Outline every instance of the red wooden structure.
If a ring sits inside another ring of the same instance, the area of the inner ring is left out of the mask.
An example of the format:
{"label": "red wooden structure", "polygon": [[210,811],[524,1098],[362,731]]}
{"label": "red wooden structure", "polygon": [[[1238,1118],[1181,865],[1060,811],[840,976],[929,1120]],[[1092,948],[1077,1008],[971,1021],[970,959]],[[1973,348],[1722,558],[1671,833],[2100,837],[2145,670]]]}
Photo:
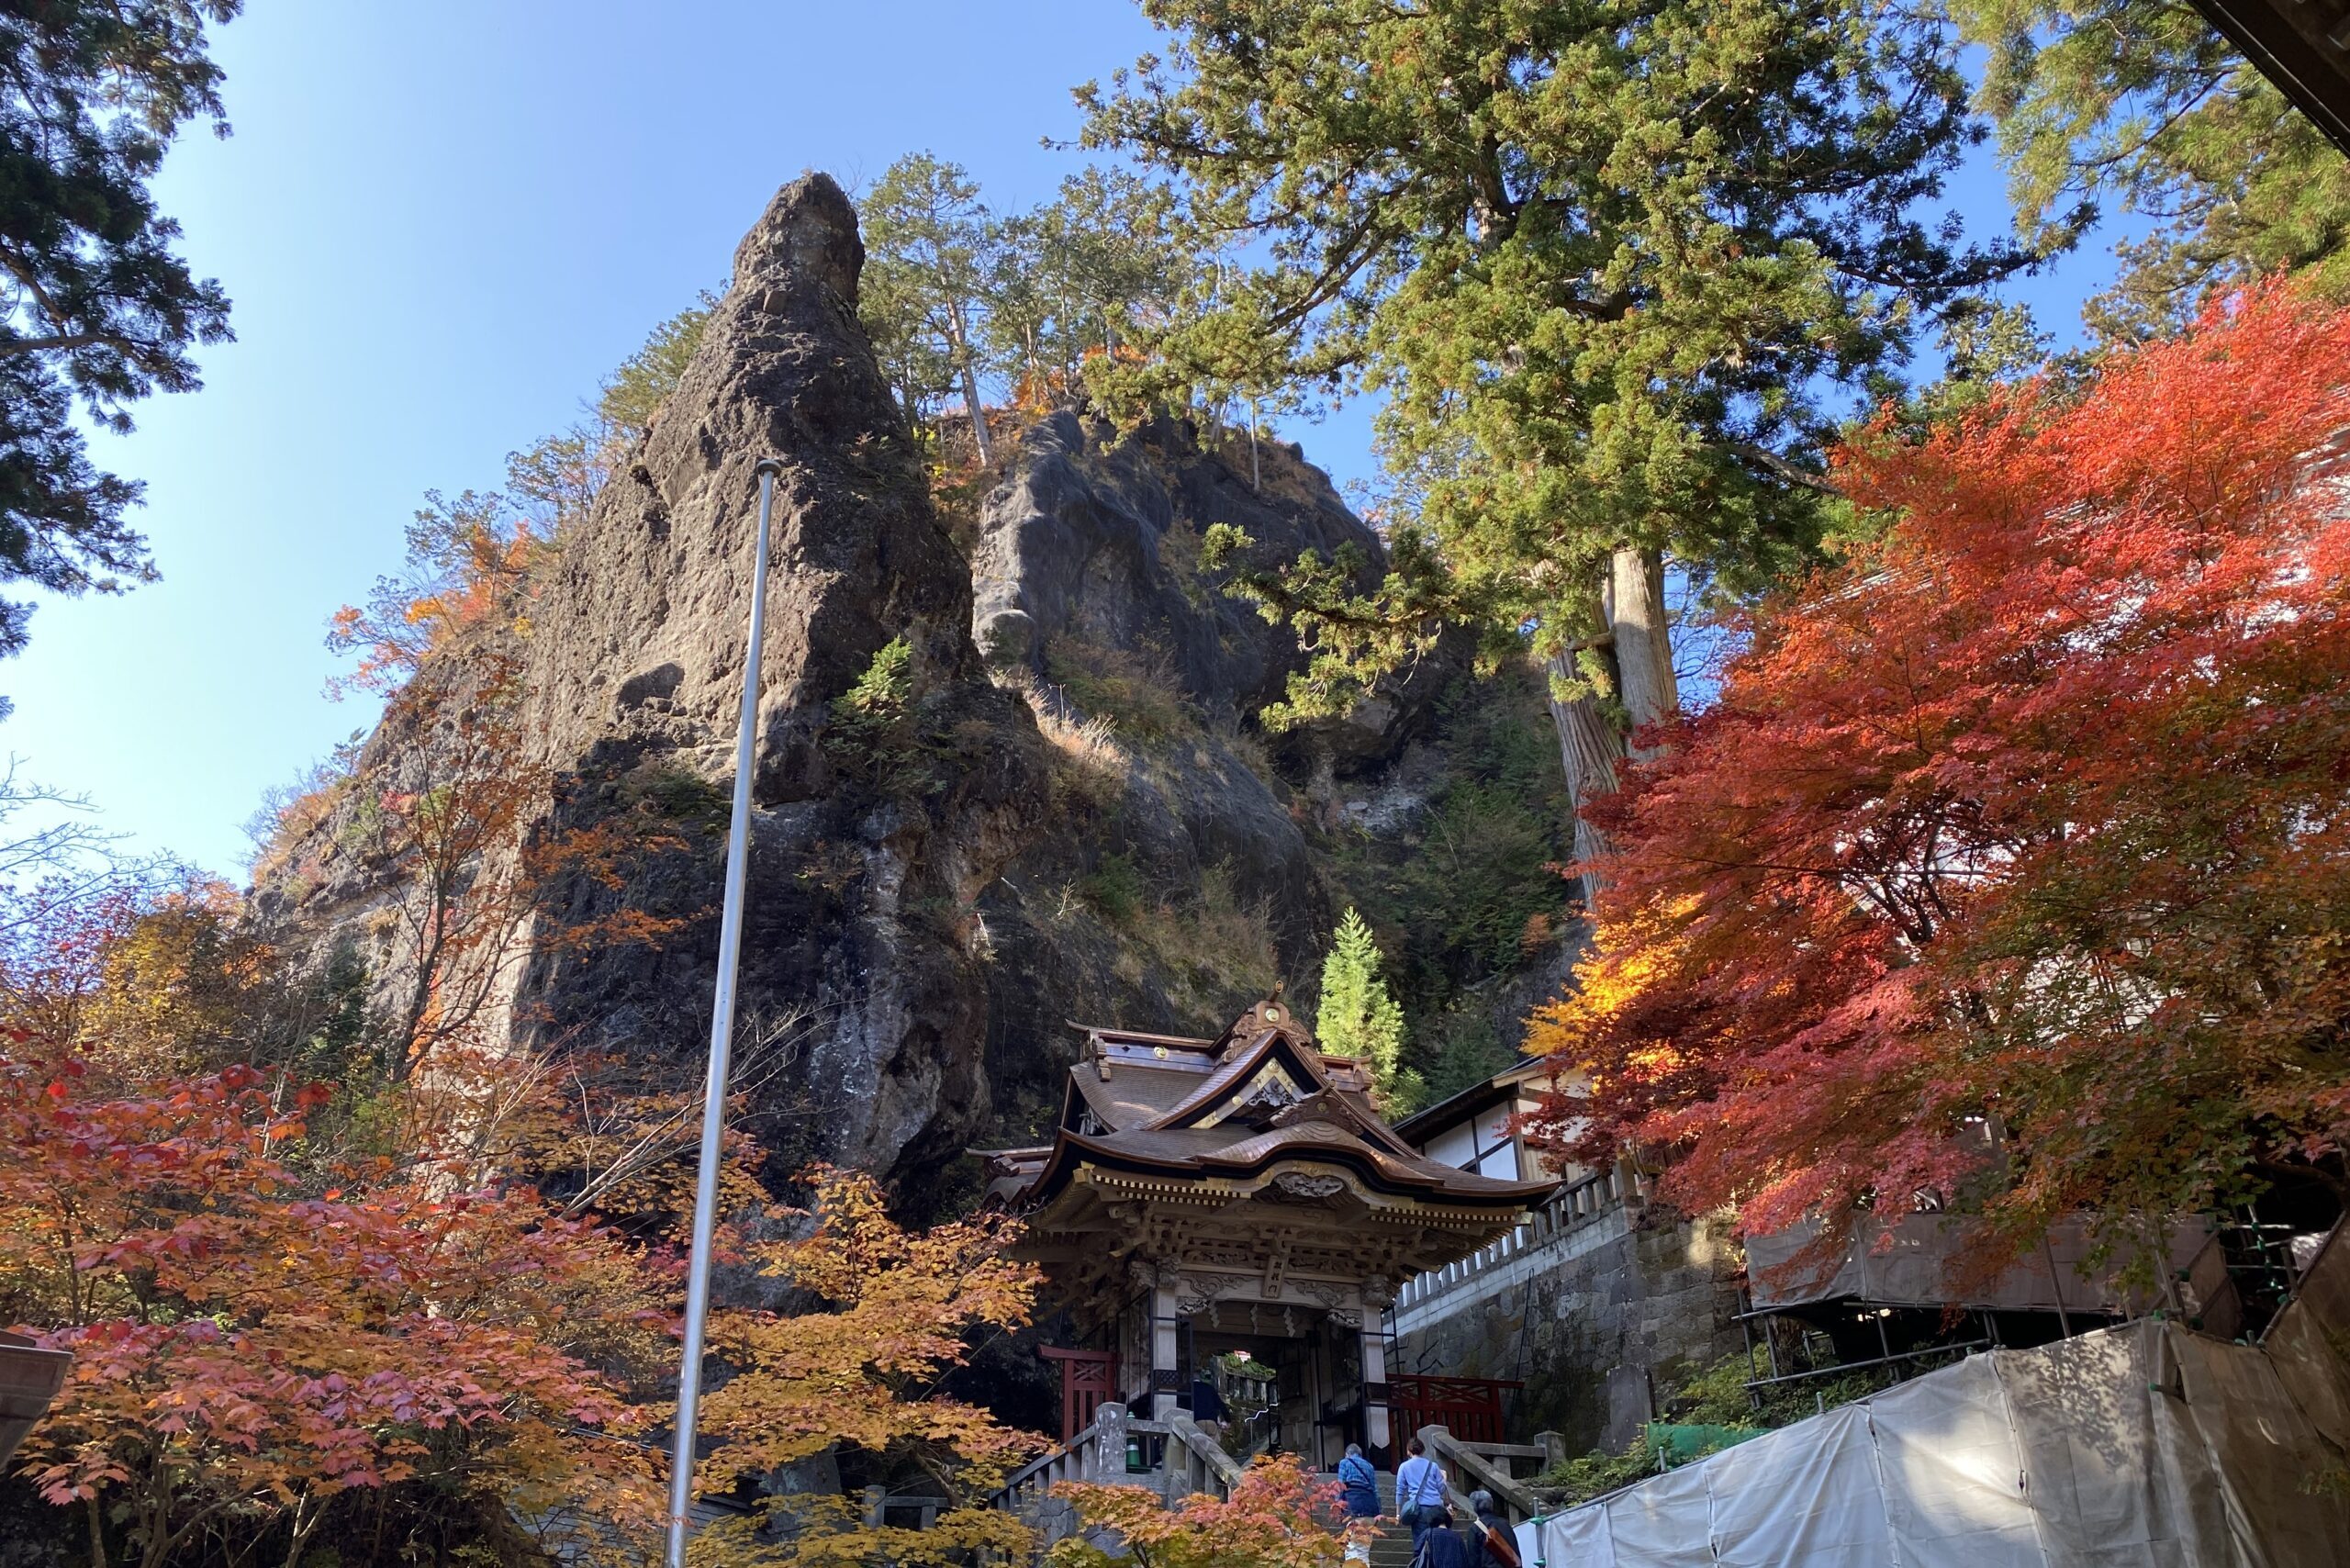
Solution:
{"label": "red wooden structure", "polygon": [[1519,1382],[1397,1374],[1388,1381],[1388,1405],[1393,1441],[1397,1453],[1421,1426],[1442,1425],[1454,1438],[1472,1442],[1503,1442],[1504,1435],[1504,1394],[1523,1387]]}
{"label": "red wooden structure", "polygon": [[1058,1364],[1062,1398],[1062,1440],[1067,1443],[1092,1424],[1098,1406],[1116,1395],[1114,1352],[1069,1350],[1040,1347],[1040,1356]]}

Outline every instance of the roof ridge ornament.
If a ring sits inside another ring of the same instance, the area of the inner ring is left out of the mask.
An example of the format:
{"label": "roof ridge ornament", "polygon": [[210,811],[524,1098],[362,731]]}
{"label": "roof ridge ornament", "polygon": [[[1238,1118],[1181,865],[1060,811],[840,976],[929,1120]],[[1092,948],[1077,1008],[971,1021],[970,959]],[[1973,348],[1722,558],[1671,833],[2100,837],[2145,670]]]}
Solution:
{"label": "roof ridge ornament", "polygon": [[1228,1059],[1231,1056],[1252,1046],[1267,1033],[1278,1033],[1296,1044],[1314,1049],[1313,1035],[1298,1018],[1294,1009],[1283,1000],[1283,982],[1277,982],[1268,995],[1235,1019],[1218,1042],[1218,1059]]}

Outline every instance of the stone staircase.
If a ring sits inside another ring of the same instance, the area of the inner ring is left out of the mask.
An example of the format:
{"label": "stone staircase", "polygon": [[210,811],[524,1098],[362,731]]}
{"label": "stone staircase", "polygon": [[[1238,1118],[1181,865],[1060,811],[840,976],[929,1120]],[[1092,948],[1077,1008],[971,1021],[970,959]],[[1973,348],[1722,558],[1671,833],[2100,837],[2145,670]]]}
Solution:
{"label": "stone staircase", "polygon": [[[1413,1556],[1410,1529],[1394,1517],[1395,1481],[1392,1473],[1382,1471],[1377,1473],[1376,1481],[1382,1511],[1381,1518],[1375,1521],[1381,1530],[1371,1548],[1371,1568],[1409,1568]],[[1334,1473],[1324,1473],[1332,1480],[1337,1480]]]}

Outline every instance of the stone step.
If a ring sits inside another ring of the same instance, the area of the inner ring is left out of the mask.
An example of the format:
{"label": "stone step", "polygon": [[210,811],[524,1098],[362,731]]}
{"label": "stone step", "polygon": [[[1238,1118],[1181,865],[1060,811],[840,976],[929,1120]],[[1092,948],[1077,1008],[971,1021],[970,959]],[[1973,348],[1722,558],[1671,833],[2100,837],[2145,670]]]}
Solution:
{"label": "stone step", "polygon": [[1370,1557],[1371,1568],[1409,1568],[1413,1556],[1410,1529],[1390,1518],[1371,1544]]}

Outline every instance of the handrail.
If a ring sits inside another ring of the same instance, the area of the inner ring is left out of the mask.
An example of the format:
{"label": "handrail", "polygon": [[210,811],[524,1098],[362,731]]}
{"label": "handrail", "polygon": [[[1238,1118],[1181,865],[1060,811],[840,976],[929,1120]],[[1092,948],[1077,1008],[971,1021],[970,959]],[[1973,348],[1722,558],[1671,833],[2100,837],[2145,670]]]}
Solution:
{"label": "handrail", "polygon": [[1096,1440],[1101,1425],[1098,1419],[1058,1447],[1045,1453],[1011,1474],[1000,1487],[989,1495],[988,1506],[1001,1507],[1013,1501],[1028,1481]]}
{"label": "handrail", "polygon": [[[1107,1461],[1095,1456],[1095,1448],[1107,1432],[1114,1444],[1127,1434],[1138,1433],[1169,1439],[1169,1459],[1162,1484],[1167,1504],[1172,1507],[1195,1490],[1226,1497],[1246,1470],[1186,1415],[1179,1411],[1163,1421],[1125,1417],[1123,1406],[1104,1405],[1117,1413],[1106,1421],[1101,1417],[1065,1444],[1026,1463],[987,1497],[987,1506],[1017,1513],[1025,1504],[1043,1501],[1063,1481],[1091,1481],[1106,1473]],[[1181,1463],[1170,1462],[1178,1452],[1184,1457]]]}
{"label": "handrail", "polygon": [[1454,1438],[1454,1443],[1471,1451],[1488,1458],[1520,1459],[1548,1462],[1549,1450],[1539,1445],[1471,1441]]}
{"label": "handrail", "polygon": [[[1200,1462],[1203,1472],[1202,1479],[1212,1481],[1225,1497],[1242,1476],[1244,1469],[1223,1450],[1222,1445],[1200,1428],[1190,1417],[1179,1411],[1170,1415],[1165,1422],[1166,1430]],[[1177,1501],[1175,1467],[1169,1466],[1169,1485],[1170,1505]]]}
{"label": "handrail", "polygon": [[[1453,1437],[1443,1426],[1423,1426],[1415,1433],[1429,1453],[1440,1461],[1449,1461],[1512,1509],[1515,1524],[1534,1518],[1541,1510],[1532,1494]],[[1466,1517],[1474,1517],[1469,1497],[1453,1486],[1449,1476],[1446,1481],[1448,1495],[1457,1510]]]}

